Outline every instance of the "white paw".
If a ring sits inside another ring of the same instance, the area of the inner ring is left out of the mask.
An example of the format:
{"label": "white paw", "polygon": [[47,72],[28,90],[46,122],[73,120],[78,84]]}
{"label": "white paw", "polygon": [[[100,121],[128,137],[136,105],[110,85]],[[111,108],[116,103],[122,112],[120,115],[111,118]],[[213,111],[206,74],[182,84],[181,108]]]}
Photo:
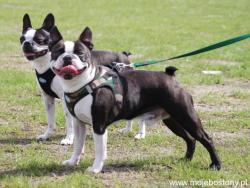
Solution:
{"label": "white paw", "polygon": [[67,137],[62,140],[61,140],[60,144],[63,145],[72,145],[73,144],[74,136],[69,136]]}
{"label": "white paw", "polygon": [[136,134],[134,138],[137,139],[144,139],[145,138],[145,134],[143,133],[140,133]]}
{"label": "white paw", "polygon": [[39,141],[43,141],[47,140],[52,136],[48,134],[43,134],[38,136],[37,137],[38,142]]}
{"label": "white paw", "polygon": [[37,140],[39,141],[43,141],[47,140],[53,135],[54,131],[50,129],[47,129],[45,133],[41,135],[37,136]]}
{"label": "white paw", "polygon": [[103,167],[96,168],[98,167],[96,167],[91,166],[87,168],[86,171],[86,172],[93,173],[97,173],[101,172],[102,168]]}
{"label": "white paw", "polygon": [[71,159],[63,161],[62,165],[63,164],[65,166],[74,166],[78,164],[79,162],[79,160],[74,160]]}
{"label": "white paw", "polygon": [[121,129],[120,128],[119,132],[124,134],[130,132],[132,130],[130,129],[129,129],[126,127]]}

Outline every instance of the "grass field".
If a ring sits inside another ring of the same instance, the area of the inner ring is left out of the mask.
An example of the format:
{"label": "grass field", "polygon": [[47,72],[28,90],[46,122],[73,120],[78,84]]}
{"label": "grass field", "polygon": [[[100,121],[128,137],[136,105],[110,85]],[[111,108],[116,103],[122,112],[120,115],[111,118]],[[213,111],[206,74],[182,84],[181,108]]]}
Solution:
{"label": "grass field", "polygon": [[[116,51],[130,50],[135,56],[133,61],[150,59],[158,59],[177,55],[189,51],[223,40],[249,32],[250,0],[240,0],[236,2],[227,0],[203,0],[199,1],[191,0],[169,0],[139,1],[127,0],[95,1],[87,0],[55,1],[47,0],[25,1],[14,0],[10,1],[0,0],[0,126],[0,187],[140,187],[171,187],[171,181],[178,180],[181,185],[196,180],[196,187],[201,187],[201,180],[222,181],[237,181],[250,184],[250,40],[197,56],[141,68],[149,70],[163,70],[168,65],[173,65],[178,68],[177,77],[184,87],[193,94],[196,109],[199,113],[205,128],[213,139],[222,161],[222,167],[221,171],[206,170],[210,162],[209,155],[201,145],[197,143],[197,148],[192,162],[188,163],[179,160],[185,153],[185,143],[160,124],[155,127],[147,129],[148,135],[144,140],[138,141],[133,140],[138,125],[133,132],[123,136],[118,131],[125,123],[109,127],[108,154],[109,158],[106,162],[103,173],[95,175],[85,173],[86,168],[92,163],[94,155],[92,137],[87,136],[86,151],[79,165],[74,168],[66,168],[61,165],[62,161],[69,158],[72,152],[72,147],[58,145],[64,134],[65,122],[60,104],[57,102],[57,131],[54,138],[43,143],[37,143],[35,137],[46,129],[46,118],[42,102],[38,93],[34,72],[31,66],[22,54],[19,42],[19,38],[22,28],[22,18],[25,13],[29,13],[34,27],[40,27],[46,14],[52,12],[55,16],[57,25],[66,40],[76,40],[84,27],[88,26],[93,30],[95,49],[106,49]],[[224,73],[220,75],[203,75],[202,70],[219,70]],[[216,187],[225,187],[221,185]]]}

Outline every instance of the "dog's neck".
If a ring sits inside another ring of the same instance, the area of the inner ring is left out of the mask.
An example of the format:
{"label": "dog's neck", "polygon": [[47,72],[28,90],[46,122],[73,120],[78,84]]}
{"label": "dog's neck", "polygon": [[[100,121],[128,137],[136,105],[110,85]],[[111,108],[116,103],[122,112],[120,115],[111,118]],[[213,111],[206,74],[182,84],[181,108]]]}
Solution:
{"label": "dog's neck", "polygon": [[34,68],[39,74],[41,74],[47,71],[50,67],[51,54],[49,51],[47,54],[32,61],[31,61]]}
{"label": "dog's neck", "polygon": [[86,69],[83,74],[77,76],[70,80],[66,80],[61,77],[60,76],[60,81],[62,84],[64,92],[68,93],[72,93],[78,90],[86,85],[92,81],[95,77],[97,73],[97,68],[94,66],[92,65]]}

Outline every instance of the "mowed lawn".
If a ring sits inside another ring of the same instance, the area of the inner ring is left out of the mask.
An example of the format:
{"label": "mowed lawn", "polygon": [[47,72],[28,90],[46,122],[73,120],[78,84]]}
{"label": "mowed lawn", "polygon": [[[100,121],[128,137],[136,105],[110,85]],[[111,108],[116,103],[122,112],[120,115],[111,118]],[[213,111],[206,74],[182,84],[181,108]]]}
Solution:
{"label": "mowed lawn", "polygon": [[[61,163],[70,157],[72,152],[72,146],[60,146],[59,144],[65,133],[65,122],[60,102],[57,102],[56,119],[57,128],[55,136],[50,140],[43,143],[37,143],[35,138],[46,129],[46,116],[36,83],[34,71],[28,61],[23,57],[20,46],[19,39],[22,29],[22,18],[25,13],[29,13],[34,27],[40,27],[47,13],[52,12],[55,16],[57,25],[66,40],[76,40],[86,25],[93,30],[95,49],[103,49],[117,51],[129,50],[133,55],[131,61],[165,58],[181,54],[219,41],[250,32],[250,4],[249,0],[230,1],[226,0],[203,0],[199,1],[191,0],[156,0],[148,1],[140,0],[136,1],[130,0],[120,1],[116,0],[104,1],[81,0],[61,1],[44,0],[22,1],[16,0],[10,1],[0,0],[0,175],[0,187],[171,187],[171,180],[178,180],[189,183],[193,180],[203,182],[200,180],[248,182],[250,187],[250,40],[245,41],[207,53],[191,57],[141,68],[145,70],[164,70],[167,65],[172,65],[178,67],[177,78],[181,83],[194,97],[195,105],[205,128],[214,141],[222,162],[222,171],[207,170],[211,160],[206,150],[198,142],[193,160],[189,163],[178,160],[184,156],[186,147],[184,142],[159,123],[156,127],[147,128],[147,137],[143,140],[133,140],[138,127],[136,122],[133,132],[124,135],[118,132],[126,123],[115,124],[109,127],[108,151],[108,158],[105,163],[104,173],[96,174],[89,174],[85,172],[86,168],[91,165],[94,157],[93,142],[90,126],[86,144],[86,151],[79,165],[73,168],[62,167]],[[218,70],[223,72],[219,75],[203,75],[202,70]]]}

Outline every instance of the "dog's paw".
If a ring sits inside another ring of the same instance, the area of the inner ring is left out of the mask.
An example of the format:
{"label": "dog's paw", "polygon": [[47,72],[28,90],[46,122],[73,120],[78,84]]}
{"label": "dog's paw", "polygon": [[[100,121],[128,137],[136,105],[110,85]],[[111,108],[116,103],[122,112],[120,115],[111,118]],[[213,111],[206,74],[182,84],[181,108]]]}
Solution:
{"label": "dog's paw", "polygon": [[145,134],[141,133],[137,133],[139,134],[136,134],[134,138],[137,139],[144,139],[145,138]]}
{"label": "dog's paw", "polygon": [[37,138],[37,141],[46,141],[47,140],[53,135],[54,131],[50,129],[47,129],[45,133],[41,135],[37,136],[36,140]]}
{"label": "dog's paw", "polygon": [[37,139],[36,137],[37,141],[45,141],[49,139],[50,137],[51,136],[47,134],[43,134],[38,136],[37,135]]}
{"label": "dog's paw", "polygon": [[217,163],[211,163],[209,167],[210,167],[211,170],[218,170],[218,172],[221,168],[221,164],[219,162]]}
{"label": "dog's paw", "polygon": [[120,128],[119,132],[124,134],[130,132],[132,130],[130,129],[129,129],[126,127],[121,129]]}
{"label": "dog's paw", "polygon": [[80,160],[74,160],[71,159],[63,161],[62,165],[67,166],[73,166],[78,165],[79,161]]}
{"label": "dog's paw", "polygon": [[62,140],[61,140],[60,144],[63,145],[72,145],[73,143],[74,136],[69,136],[67,137]]}
{"label": "dog's paw", "polygon": [[91,173],[100,173],[102,169],[102,167],[96,168],[98,167],[95,167],[91,166],[87,168],[86,171],[86,172]]}

